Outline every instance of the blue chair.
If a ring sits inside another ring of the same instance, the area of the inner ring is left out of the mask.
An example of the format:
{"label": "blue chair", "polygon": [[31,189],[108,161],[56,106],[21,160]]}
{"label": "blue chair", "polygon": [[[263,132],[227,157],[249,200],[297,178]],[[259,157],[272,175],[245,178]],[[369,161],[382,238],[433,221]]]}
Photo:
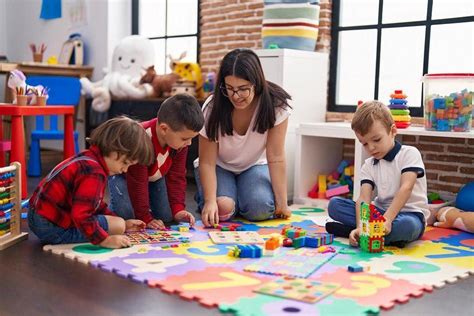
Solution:
{"label": "blue chair", "polygon": [[[81,85],[79,79],[74,77],[50,76],[32,76],[27,77],[27,84],[33,86],[41,85],[49,89],[47,102],[47,106],[62,105],[78,106],[81,95]],[[35,130],[32,131],[31,136],[30,154],[27,171],[28,176],[37,177],[41,176],[40,140],[59,140],[64,139],[64,131],[58,129],[58,117],[52,114],[49,118],[49,128],[45,129],[44,116],[36,116],[36,121]],[[76,155],[79,151],[78,138],[77,130],[74,133],[74,142]]]}

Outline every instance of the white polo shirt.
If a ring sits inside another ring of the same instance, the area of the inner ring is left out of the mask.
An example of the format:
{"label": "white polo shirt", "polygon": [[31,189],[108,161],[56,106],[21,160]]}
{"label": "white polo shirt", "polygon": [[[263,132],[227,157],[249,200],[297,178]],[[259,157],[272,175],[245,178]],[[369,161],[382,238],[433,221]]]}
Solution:
{"label": "white polo shirt", "polygon": [[[253,115],[248,129],[244,135],[240,135],[234,130],[232,135],[226,135],[222,136],[219,132],[218,139],[218,152],[216,162],[217,165],[231,172],[238,174],[246,170],[255,165],[260,165],[267,164],[266,151],[266,146],[268,135],[268,130],[262,134],[253,129],[258,111],[259,104]],[[199,134],[207,139],[206,127],[213,104],[211,95],[206,101],[203,107],[203,111],[205,119],[205,124]],[[275,107],[276,120],[274,126],[278,125],[285,121],[291,114],[291,109],[287,108]],[[198,158],[194,162],[194,166],[197,167],[199,163]]]}
{"label": "white polo shirt", "polygon": [[399,212],[418,212],[423,214],[426,222],[430,214],[427,207],[428,203],[427,196],[427,185],[424,165],[421,154],[416,147],[403,145],[396,141],[394,146],[390,152],[385,155],[385,157],[379,160],[372,157],[365,160],[361,170],[361,185],[365,183],[371,184],[373,189],[377,192],[374,204],[381,209],[387,210],[400,187],[401,175],[405,172],[413,172],[417,173],[417,178],[411,194],[405,205]]}

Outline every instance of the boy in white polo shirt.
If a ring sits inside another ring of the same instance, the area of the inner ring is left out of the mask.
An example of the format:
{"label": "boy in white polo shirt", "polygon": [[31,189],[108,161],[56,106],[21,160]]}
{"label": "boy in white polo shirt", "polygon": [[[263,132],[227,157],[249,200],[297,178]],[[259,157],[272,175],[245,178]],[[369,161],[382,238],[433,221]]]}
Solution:
{"label": "boy in white polo shirt", "polygon": [[361,202],[372,203],[372,193],[376,190],[375,197],[373,203],[386,219],[385,226],[385,243],[402,247],[407,243],[418,239],[423,235],[426,220],[430,214],[427,208],[427,188],[425,170],[421,155],[416,147],[402,145],[394,139],[397,131],[389,109],[382,103],[378,101],[363,102],[354,115],[351,126],[359,140],[371,157],[366,160],[361,169],[361,190],[359,199],[355,203],[353,200],[336,197],[331,199],[328,206],[329,217],[343,224],[328,223],[326,228],[337,234],[338,231],[350,230],[349,239],[351,245],[357,246],[361,229],[360,224],[360,208]]}

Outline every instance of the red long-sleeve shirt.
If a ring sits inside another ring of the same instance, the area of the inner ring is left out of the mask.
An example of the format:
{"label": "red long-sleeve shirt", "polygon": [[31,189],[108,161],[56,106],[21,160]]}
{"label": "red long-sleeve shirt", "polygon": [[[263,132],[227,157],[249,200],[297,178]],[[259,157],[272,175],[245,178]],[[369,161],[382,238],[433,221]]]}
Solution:
{"label": "red long-sleeve shirt", "polygon": [[154,119],[141,123],[151,138],[153,145],[156,158],[155,162],[149,167],[137,164],[129,167],[127,174],[127,183],[128,191],[135,213],[135,217],[147,223],[153,220],[150,210],[148,182],[153,182],[165,177],[168,197],[173,216],[178,212],[185,209],[186,171],[186,161],[188,148],[186,147],[178,151],[173,151],[168,145],[164,148],[160,145],[156,131],[158,119]]}
{"label": "red long-sleeve shirt", "polygon": [[[54,168],[53,173],[65,167],[49,180],[47,178],[43,179],[38,186],[31,197],[30,202],[38,213],[53,223],[65,229],[69,228],[76,227],[94,244],[99,244],[109,235],[99,224],[95,216],[99,214],[116,216],[103,200],[105,189],[107,184],[108,170],[107,166],[99,149],[95,146],[91,146],[89,150],[84,151],[76,156],[68,159],[62,162]],[[80,160],[76,159],[81,156],[85,156],[91,158]],[[67,165],[72,159],[76,160]]]}

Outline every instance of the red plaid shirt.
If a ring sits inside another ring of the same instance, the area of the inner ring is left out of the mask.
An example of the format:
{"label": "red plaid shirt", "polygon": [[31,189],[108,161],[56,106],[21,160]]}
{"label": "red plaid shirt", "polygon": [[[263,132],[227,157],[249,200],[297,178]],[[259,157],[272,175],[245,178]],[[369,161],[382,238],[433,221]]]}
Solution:
{"label": "red plaid shirt", "polygon": [[62,162],[53,169],[53,171],[58,170],[69,161],[78,157],[85,156],[92,158],[92,160],[79,160],[73,162],[47,181],[47,178],[43,179],[31,197],[30,202],[37,213],[41,215],[53,223],[65,229],[69,228],[76,227],[94,244],[98,244],[108,237],[108,233],[100,226],[95,216],[99,214],[108,215],[115,215],[107,206],[103,199],[105,190],[107,183],[108,169],[102,155],[96,146],[92,146],[89,150],[84,151],[76,156],[68,159]]}

